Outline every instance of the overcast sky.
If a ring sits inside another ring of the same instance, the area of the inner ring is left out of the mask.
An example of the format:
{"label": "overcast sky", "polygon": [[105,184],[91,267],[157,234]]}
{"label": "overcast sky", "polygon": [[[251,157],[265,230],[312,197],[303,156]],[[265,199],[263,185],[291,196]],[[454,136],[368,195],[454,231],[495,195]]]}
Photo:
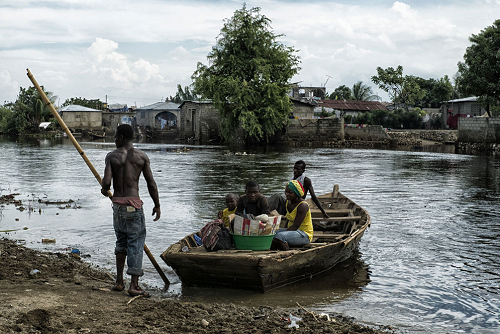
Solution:
{"label": "overcast sky", "polygon": [[[175,93],[177,84],[184,86],[191,84],[191,76],[199,62],[207,64],[206,58],[222,28],[224,19],[231,18],[235,11],[242,8],[243,1],[219,0],[210,1],[130,0],[76,0],[58,1],[0,0],[0,104],[16,100],[20,87],[26,88],[32,85],[25,72],[28,67],[40,85],[59,97],[58,103],[62,104],[67,98],[79,97],[104,101],[141,106],[161,101]],[[372,87],[373,91],[387,100],[388,96],[370,81],[378,66],[384,68],[403,65],[405,74],[428,78],[453,77],[469,43],[469,37],[492,25],[495,19],[500,18],[500,0],[453,0],[387,1],[382,0],[340,1],[288,1],[260,0],[246,2],[247,8],[260,7],[261,13],[270,19],[274,33],[285,35],[280,41],[299,50],[302,70],[291,80],[305,86],[326,86],[329,93],[342,84],[350,87],[359,80]]]}

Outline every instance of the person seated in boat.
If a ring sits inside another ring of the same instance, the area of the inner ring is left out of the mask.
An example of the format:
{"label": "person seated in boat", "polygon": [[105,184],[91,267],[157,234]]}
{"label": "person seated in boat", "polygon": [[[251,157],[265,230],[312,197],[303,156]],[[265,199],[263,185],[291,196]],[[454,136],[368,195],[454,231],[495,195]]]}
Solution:
{"label": "person seated in boat", "polygon": [[[304,173],[306,166],[305,162],[303,160],[299,160],[294,164],[293,173],[293,179],[299,181],[302,185],[304,189],[304,193],[303,198],[305,199],[309,191],[312,201],[319,209],[322,213],[325,218],[329,218],[328,214],[326,213],[321,204],[317,198],[312,185],[312,181]],[[286,200],[280,192],[269,197],[268,200],[269,206],[271,211],[275,210],[281,215],[286,215]]]}
{"label": "person seated in boat", "polygon": [[269,215],[270,213],[268,202],[266,197],[260,193],[260,187],[257,181],[251,180],[246,183],[245,194],[239,197],[236,207],[236,214],[251,214],[255,217],[260,215],[265,214]]}
{"label": "person seated in boat", "polygon": [[296,180],[292,180],[287,183],[285,188],[286,202],[286,217],[288,221],[288,228],[280,228],[274,237],[271,246],[271,250],[289,250],[290,246],[295,247],[308,244],[312,240],[313,234],[313,226],[311,214],[308,203],[303,198],[305,190],[300,182]]}
{"label": "person seated in boat", "polygon": [[218,218],[223,220],[226,227],[229,228],[230,224],[229,217],[231,214],[235,213],[237,207],[237,203],[239,196],[233,193],[228,193],[225,198],[226,207],[224,210],[220,210],[218,213]]}
{"label": "person seated in boat", "polygon": [[299,160],[294,164],[293,171],[293,180],[299,181],[302,185],[304,190],[304,194],[302,197],[304,200],[309,192],[311,196],[311,199],[318,208],[322,213],[325,218],[329,218],[329,215],[326,213],[316,195],[310,178],[305,175],[304,172],[306,168],[306,164],[303,160]]}

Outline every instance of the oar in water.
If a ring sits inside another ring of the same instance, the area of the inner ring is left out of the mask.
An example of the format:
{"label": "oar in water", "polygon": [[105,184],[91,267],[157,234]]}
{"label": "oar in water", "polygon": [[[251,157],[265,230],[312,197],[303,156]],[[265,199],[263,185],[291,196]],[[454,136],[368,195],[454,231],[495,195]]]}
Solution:
{"label": "oar in water", "polygon": [[[37,90],[43,101],[49,108],[56,119],[64,131],[70,139],[77,150],[86,163],[89,168],[99,183],[102,184],[102,180],[100,176],[76,140],[66,125],[63,120],[57,112],[48,98],[41,88],[38,84],[34,77],[31,73],[29,69],[27,69],[27,74],[29,78]],[[159,266],[157,262],[149,250],[145,243],[144,246],[144,250],[148,257],[159,274],[165,283],[165,284],[169,285],[170,283],[164,273]],[[108,196],[111,200],[113,194],[108,190]]]}

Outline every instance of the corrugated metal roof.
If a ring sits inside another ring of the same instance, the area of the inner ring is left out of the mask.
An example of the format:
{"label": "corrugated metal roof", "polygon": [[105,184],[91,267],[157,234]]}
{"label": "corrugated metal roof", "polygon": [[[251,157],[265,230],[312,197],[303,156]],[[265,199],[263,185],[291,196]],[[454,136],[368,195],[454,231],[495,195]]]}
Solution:
{"label": "corrugated metal roof", "polygon": [[156,103],[138,108],[134,109],[137,111],[144,110],[169,110],[178,109],[180,105],[179,103],[169,102],[158,102]]}
{"label": "corrugated metal roof", "polygon": [[380,102],[376,101],[368,101],[346,100],[318,100],[318,107],[322,107],[343,110],[367,111],[374,110],[387,110],[386,106]]}
{"label": "corrugated metal roof", "polygon": [[65,106],[58,109],[58,112],[101,112],[101,110],[94,109],[78,105],[67,105],[69,106]]}
{"label": "corrugated metal roof", "polygon": [[477,101],[477,97],[469,97],[465,98],[457,99],[446,101],[449,103],[466,102],[473,102]]}

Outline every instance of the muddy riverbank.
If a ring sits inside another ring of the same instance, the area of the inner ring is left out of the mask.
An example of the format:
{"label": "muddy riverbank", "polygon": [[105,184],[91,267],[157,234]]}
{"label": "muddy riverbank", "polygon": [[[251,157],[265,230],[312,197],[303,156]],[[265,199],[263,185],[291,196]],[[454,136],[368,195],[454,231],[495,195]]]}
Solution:
{"label": "muddy riverbank", "polygon": [[[0,239],[0,316],[0,333],[136,333],[140,332],[159,333],[282,333],[290,332],[305,333],[390,333],[390,328],[375,329],[357,324],[355,320],[336,314],[320,316],[299,305],[295,308],[247,307],[230,304],[180,302],[172,299],[164,300],[154,296],[148,299],[143,298],[133,299],[124,292],[110,291],[114,281],[111,273],[83,262],[77,255],[41,252],[27,248],[12,240]],[[297,322],[298,328],[291,328],[290,314],[302,318]]]}

